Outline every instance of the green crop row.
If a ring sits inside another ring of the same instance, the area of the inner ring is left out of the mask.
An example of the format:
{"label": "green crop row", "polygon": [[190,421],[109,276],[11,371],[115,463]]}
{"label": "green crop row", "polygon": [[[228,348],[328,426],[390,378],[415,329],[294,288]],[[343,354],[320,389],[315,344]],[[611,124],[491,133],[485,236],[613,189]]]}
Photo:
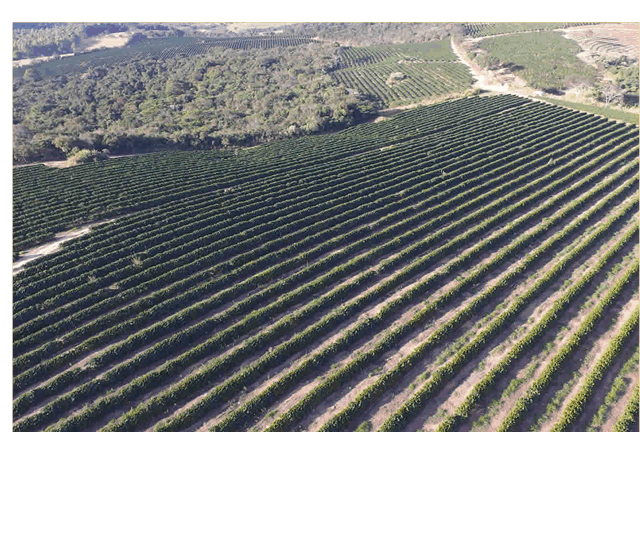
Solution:
{"label": "green crop row", "polygon": [[514,363],[521,358],[543,337],[547,330],[571,304],[575,300],[580,297],[583,290],[593,279],[632,239],[637,238],[638,226],[636,225],[625,234],[585,275],[559,298],[543,316],[541,320],[532,327],[523,338],[516,343],[505,357],[486,375],[477,383],[461,405],[438,426],[438,431],[454,431],[464,420],[468,419],[473,409],[495,386],[501,376],[508,372]]}
{"label": "green crop row", "polygon": [[[490,264],[486,264],[440,298],[415,315],[413,320],[385,336],[385,339],[368,352],[361,355],[331,376],[307,396],[297,405],[282,415],[270,428],[274,430],[289,429],[301,416],[330,392],[344,383],[397,343],[403,335],[423,323],[422,317],[436,311],[452,298],[477,281],[489,270],[510,258],[540,234],[554,226],[571,211],[590,198],[582,197],[556,217],[551,218],[535,232],[524,236],[496,256]],[[389,371],[352,401],[341,415],[328,423],[327,430],[342,427],[357,411],[361,410],[384,392],[387,387],[398,380],[403,373],[413,365],[412,359],[408,356],[393,371]],[[480,308],[502,286],[494,288],[492,292],[485,292],[470,305],[442,327],[419,349],[422,353],[440,341],[456,327],[461,325],[475,311]],[[592,216],[587,216],[557,236],[551,243],[556,245],[572,233],[582,227]],[[481,248],[474,250],[458,259],[453,265],[457,270],[477,254]],[[509,226],[496,237],[510,240],[513,235],[514,226]],[[516,274],[505,277],[504,285],[513,278]],[[386,311],[383,309],[376,317],[384,318]],[[531,262],[540,255],[532,253]],[[540,216],[539,212],[533,211],[532,217]],[[427,285],[432,280],[427,280],[423,284]]]}
{"label": "green crop row", "polygon": [[618,432],[626,432],[631,431],[632,427],[638,423],[639,411],[639,387],[637,382],[630,399],[625,409],[613,427],[613,431]]}
{"label": "green crop row", "polygon": [[584,410],[597,386],[607,371],[622,352],[628,339],[635,333],[637,333],[639,312],[637,307],[634,312],[621,328],[611,341],[607,348],[589,374],[586,378],[582,387],[578,393],[569,403],[565,408],[561,417],[553,427],[551,431],[567,431],[575,424]]}
{"label": "green crop row", "polygon": [[624,275],[607,293],[593,310],[587,316],[565,345],[552,357],[547,366],[531,385],[525,393],[515,404],[498,429],[498,431],[514,431],[519,426],[525,415],[557,376],[565,363],[584,340],[595,328],[603,314],[616,300],[626,285],[632,282],[637,283],[638,264],[634,262]]}
{"label": "green crop row", "polygon": [[[459,372],[463,365],[479,351],[488,345],[497,334],[538,296],[562,275],[574,261],[596,241],[607,234],[613,224],[623,216],[625,211],[637,205],[637,200],[629,203],[623,211],[609,219],[607,223],[603,224],[586,239],[560,260],[548,271],[529,289],[515,300],[510,307],[469,343],[462,348],[451,360],[434,372],[425,384],[391,416],[387,419],[380,429],[382,431],[399,431],[425,406],[428,399],[438,391]],[[525,261],[493,286],[484,294],[494,291],[526,266],[530,262]],[[532,254],[548,253],[551,249],[552,240]],[[424,355],[414,352],[416,358]]]}

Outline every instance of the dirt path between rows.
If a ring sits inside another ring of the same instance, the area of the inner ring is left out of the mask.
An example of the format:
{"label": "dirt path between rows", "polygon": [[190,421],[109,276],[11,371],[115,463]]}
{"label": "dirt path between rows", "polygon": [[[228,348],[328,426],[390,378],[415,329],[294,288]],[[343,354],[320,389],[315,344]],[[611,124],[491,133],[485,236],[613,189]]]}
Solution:
{"label": "dirt path between rows", "polygon": [[90,232],[93,227],[113,222],[116,218],[110,219],[85,225],[75,229],[56,234],[53,240],[28,250],[20,255],[20,259],[12,264],[13,276],[23,270],[25,265],[41,257],[52,254],[58,251],[63,243],[77,238]]}

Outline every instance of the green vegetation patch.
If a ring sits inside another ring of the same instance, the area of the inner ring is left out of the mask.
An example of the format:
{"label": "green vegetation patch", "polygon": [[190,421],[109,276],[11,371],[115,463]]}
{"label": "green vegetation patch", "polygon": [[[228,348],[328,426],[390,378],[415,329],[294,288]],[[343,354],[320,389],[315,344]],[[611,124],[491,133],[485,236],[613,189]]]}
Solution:
{"label": "green vegetation patch", "polygon": [[596,82],[597,74],[595,69],[576,56],[582,50],[575,41],[566,39],[556,32],[536,32],[482,39],[477,46],[480,50],[470,54],[480,66],[492,69],[504,68],[521,77],[532,87],[553,93],[579,85],[592,85]]}

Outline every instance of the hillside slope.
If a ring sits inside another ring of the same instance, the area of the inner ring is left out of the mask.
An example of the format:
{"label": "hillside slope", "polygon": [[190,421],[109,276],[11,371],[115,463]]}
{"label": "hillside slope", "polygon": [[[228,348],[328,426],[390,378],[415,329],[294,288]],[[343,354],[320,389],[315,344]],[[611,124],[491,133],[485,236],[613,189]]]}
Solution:
{"label": "hillside slope", "polygon": [[58,253],[33,261],[14,279],[13,332],[14,430],[469,430],[586,429],[617,377],[627,376],[626,392],[617,393],[611,410],[625,411],[637,381],[637,370],[619,375],[637,347],[638,293],[638,129],[593,115],[508,95],[469,98],[406,111],[393,118],[328,135],[302,137],[229,154],[206,152],[161,153],[58,170],[39,166],[14,169],[15,227],[17,242],[28,242],[91,219],[121,216],[64,245]]}

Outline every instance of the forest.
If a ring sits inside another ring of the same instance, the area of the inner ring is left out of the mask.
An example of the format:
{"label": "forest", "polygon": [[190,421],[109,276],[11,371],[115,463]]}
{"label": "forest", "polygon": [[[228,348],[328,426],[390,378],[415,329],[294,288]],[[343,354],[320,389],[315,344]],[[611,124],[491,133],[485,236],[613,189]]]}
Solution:
{"label": "forest", "polygon": [[110,66],[94,67],[86,71],[43,77],[36,68],[29,69],[13,84],[14,163],[63,158],[85,149],[121,154],[166,148],[193,149],[250,145],[279,138],[341,128],[372,116],[376,111],[376,101],[336,83],[330,74],[338,65],[338,49],[328,44],[315,43],[297,47],[238,50],[215,48],[203,55],[185,56],[166,59],[137,57]]}

